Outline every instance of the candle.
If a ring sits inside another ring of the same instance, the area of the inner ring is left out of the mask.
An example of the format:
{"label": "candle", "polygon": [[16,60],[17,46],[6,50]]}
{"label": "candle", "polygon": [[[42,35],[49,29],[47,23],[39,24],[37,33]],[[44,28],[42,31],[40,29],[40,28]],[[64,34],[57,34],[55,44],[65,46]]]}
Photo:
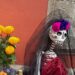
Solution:
{"label": "candle", "polygon": [[18,72],[18,75],[23,75],[23,71],[22,70],[18,70],[19,74]]}

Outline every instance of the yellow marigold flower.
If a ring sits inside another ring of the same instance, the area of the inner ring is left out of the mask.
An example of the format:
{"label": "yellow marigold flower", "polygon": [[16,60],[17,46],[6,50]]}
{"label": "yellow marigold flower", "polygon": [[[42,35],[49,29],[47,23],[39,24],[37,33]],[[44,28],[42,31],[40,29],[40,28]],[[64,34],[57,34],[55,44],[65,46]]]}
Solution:
{"label": "yellow marigold flower", "polygon": [[21,41],[20,40],[18,37],[13,37],[15,36],[11,37],[8,39],[9,44],[10,43],[12,44],[16,44]]}
{"label": "yellow marigold flower", "polygon": [[4,33],[9,34],[10,34],[14,31],[14,27],[12,26],[6,26],[4,30]]}
{"label": "yellow marigold flower", "polygon": [[7,75],[7,73],[3,71],[2,72],[1,70],[0,75]]}
{"label": "yellow marigold flower", "polygon": [[0,30],[3,31],[4,30],[4,26],[0,25]]}
{"label": "yellow marigold flower", "polygon": [[7,46],[5,50],[5,53],[9,55],[13,54],[14,52],[14,47],[12,46]]}
{"label": "yellow marigold flower", "polygon": [[4,30],[4,26],[0,25],[0,35]]}

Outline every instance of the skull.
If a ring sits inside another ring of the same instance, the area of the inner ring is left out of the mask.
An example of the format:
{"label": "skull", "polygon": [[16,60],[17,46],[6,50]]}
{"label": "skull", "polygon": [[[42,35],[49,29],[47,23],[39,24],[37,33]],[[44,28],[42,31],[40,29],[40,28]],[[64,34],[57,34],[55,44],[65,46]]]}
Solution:
{"label": "skull", "polygon": [[65,30],[60,30],[59,32],[55,32],[52,30],[49,31],[49,36],[51,40],[57,44],[62,44],[65,40],[67,37],[67,31]]}

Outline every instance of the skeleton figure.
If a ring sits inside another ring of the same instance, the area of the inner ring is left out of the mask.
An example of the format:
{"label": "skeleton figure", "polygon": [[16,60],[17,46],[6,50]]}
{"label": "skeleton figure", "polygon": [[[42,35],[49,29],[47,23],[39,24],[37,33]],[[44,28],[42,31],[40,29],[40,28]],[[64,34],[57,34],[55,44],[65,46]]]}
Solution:
{"label": "skeleton figure", "polygon": [[37,75],[67,75],[67,72],[63,64],[60,59],[57,55],[53,50],[56,44],[60,45],[63,44],[64,40],[65,41],[67,37],[67,30],[69,29],[70,25],[67,21],[63,20],[58,20],[60,21],[55,22],[52,26],[49,31],[49,36],[52,41],[52,43],[49,50],[46,51],[43,55],[44,58],[40,61],[42,61],[42,65],[41,63],[42,67],[41,65],[42,68],[39,74]]}
{"label": "skeleton figure", "polygon": [[[29,74],[26,75],[65,75],[69,74],[67,72],[67,68],[60,57],[59,58],[60,51],[62,54],[61,50],[62,52],[62,47],[65,48],[65,46],[63,47],[65,41],[68,40],[68,32],[70,28],[70,24],[68,20],[62,19],[56,19],[52,21],[50,21],[47,23],[45,28],[41,27],[42,29],[42,31],[38,32],[38,33],[42,34],[40,35],[38,37],[36,32],[36,36],[37,37],[33,38],[32,42],[34,42],[34,44],[30,43],[32,44],[29,43],[29,45],[27,49],[28,51],[28,48],[36,51],[34,52],[33,50],[34,55],[33,59],[29,60],[31,61],[27,63],[28,65],[28,63],[31,64],[30,67]],[[38,38],[37,39],[37,40],[34,39]],[[28,59],[30,59],[29,57]]]}
{"label": "skeleton figure", "polygon": [[63,63],[56,53],[53,51],[56,45],[60,45],[61,46],[66,39],[67,37],[67,31],[69,30],[70,26],[69,22],[65,20],[61,19],[62,20],[59,20],[53,23],[49,29],[48,32],[49,39],[51,40],[51,45],[50,43],[49,49],[44,51],[45,50],[39,51],[37,52],[37,56],[35,69],[34,73],[30,74],[33,75],[67,75],[67,72],[65,67]]}

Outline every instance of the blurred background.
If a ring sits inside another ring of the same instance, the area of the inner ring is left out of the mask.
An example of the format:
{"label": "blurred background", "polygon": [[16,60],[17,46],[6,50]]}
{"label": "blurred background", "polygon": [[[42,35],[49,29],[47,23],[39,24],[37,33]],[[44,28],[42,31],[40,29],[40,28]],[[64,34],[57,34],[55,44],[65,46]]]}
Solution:
{"label": "blurred background", "polygon": [[24,56],[26,43],[27,43],[32,34],[35,30],[39,24],[44,18],[47,14],[48,0],[0,0],[0,24],[5,26],[9,25],[13,25],[15,27],[15,31],[14,31],[13,35],[16,36],[20,37],[21,40],[19,44],[17,44],[16,53],[16,64],[21,65],[25,64],[24,63]]}

